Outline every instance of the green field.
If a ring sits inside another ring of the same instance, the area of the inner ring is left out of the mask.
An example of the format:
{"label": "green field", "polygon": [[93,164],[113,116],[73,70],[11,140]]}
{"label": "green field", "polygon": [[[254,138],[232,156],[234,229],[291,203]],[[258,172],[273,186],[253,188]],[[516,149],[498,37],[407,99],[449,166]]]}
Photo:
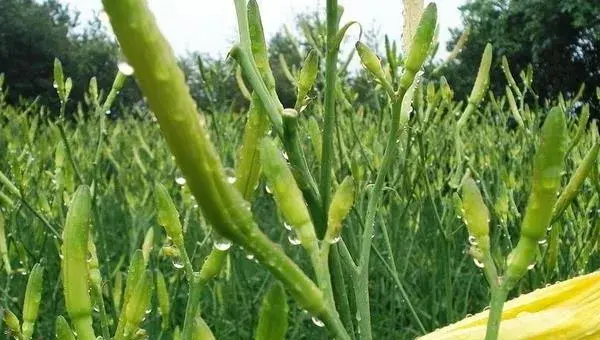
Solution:
{"label": "green field", "polygon": [[[541,202],[541,212],[551,219],[532,252],[533,264],[510,291],[509,299],[552,283],[600,269],[600,178],[597,158],[599,138],[596,121],[589,120],[589,107],[579,99],[539,98],[532,91],[530,73],[510,83],[508,96],[495,96],[479,83],[470,99],[453,97],[451,86],[429,71],[406,92],[404,103],[386,95],[386,81],[377,83],[379,110],[370,105],[354,105],[355,91],[348,83],[338,92],[322,87],[310,90],[308,107],[289,119],[283,112],[285,133],[280,135],[276,123],[269,129],[268,110],[255,108],[266,97],[253,93],[251,115],[264,115],[254,137],[248,135],[248,112],[223,112],[193,115],[191,122],[205,129],[223,167],[208,169],[231,191],[251,204],[251,215],[259,228],[327,294],[304,241],[305,225],[290,223],[300,214],[298,205],[286,209],[286,200],[295,204],[295,192],[308,202],[308,210],[319,235],[318,207],[310,201],[310,190],[291,190],[302,175],[303,170],[318,180],[318,189],[330,188],[329,203],[346,176],[352,177],[353,203],[342,215],[341,241],[330,237],[329,256],[325,257],[341,322],[352,339],[363,339],[358,331],[363,329],[361,292],[351,261],[358,262],[366,241],[364,233],[373,229],[367,266],[371,324],[373,339],[412,339],[484,310],[490,303],[490,291],[476,239],[465,226],[457,192],[467,205],[462,185],[465,174],[473,178],[489,211],[490,262],[502,273],[507,270],[507,257],[520,240],[525,215],[540,178],[560,181],[557,194],[566,199],[564,209],[554,210],[556,197]],[[61,314],[74,326],[72,304],[65,300],[64,263],[65,242],[63,232],[73,198],[81,185],[89,186],[91,227],[89,241],[96,247],[101,281],[89,280],[95,335],[114,334],[125,310],[128,269],[136,251],[143,248],[147,278],[133,283],[148,292],[138,324],[132,323],[133,333],[115,339],[170,339],[183,330],[190,291],[188,264],[175,239],[164,231],[176,223],[157,186],[162,183],[174,203],[183,232],[185,248],[194,271],[199,271],[212,249],[222,247],[219,270],[201,288],[198,313],[217,339],[254,339],[259,322],[287,323],[286,339],[326,339],[334,328],[312,315],[293,292],[269,302],[275,313],[271,315],[262,300],[267,292],[278,293],[275,282],[281,280],[286,289],[296,289],[269,266],[268,249],[241,246],[253,237],[219,226],[219,218],[232,217],[222,224],[249,223],[234,213],[242,206],[225,207],[228,201],[188,170],[211,156],[204,153],[173,141],[178,132],[168,119],[176,120],[155,98],[181,95],[167,88],[145,93],[159,120],[145,104],[137,108],[102,106],[110,89],[86,88],[86,102],[68,102],[62,73],[54,73],[63,106],[58,110],[30,101],[10,105],[3,99],[11,84],[3,84],[0,95],[0,237],[5,239],[0,280],[0,309],[12,311],[20,319],[31,300],[26,299],[27,283],[35,263],[43,265],[43,281],[33,339],[54,339],[56,319]],[[542,145],[543,123],[551,111],[566,121],[566,132]],[[155,286],[158,271],[164,276],[170,307],[165,315],[163,292]],[[559,172],[538,174],[547,160],[559,156]],[[93,271],[94,253],[88,253],[81,274],[85,283]],[[239,146],[256,149],[249,169],[242,166],[243,156],[250,154]],[[127,55],[137,75],[154,71],[137,65],[138,57]],[[337,95],[334,116],[323,97]],[[390,84],[402,92],[402,78],[390,78]],[[306,170],[297,161],[298,153],[306,158]],[[329,70],[317,75],[327,85]],[[195,339],[211,339],[196,329]],[[0,329],[10,338],[11,331],[4,323]],[[261,54],[253,56],[261,73]],[[152,81],[142,79],[143,92]],[[551,150],[536,163],[542,150]],[[137,289],[128,287],[135,301]],[[246,86],[255,87],[251,75]],[[322,183],[323,172],[331,179]],[[381,168],[389,170],[380,179]],[[173,110],[185,110],[183,103]]]}

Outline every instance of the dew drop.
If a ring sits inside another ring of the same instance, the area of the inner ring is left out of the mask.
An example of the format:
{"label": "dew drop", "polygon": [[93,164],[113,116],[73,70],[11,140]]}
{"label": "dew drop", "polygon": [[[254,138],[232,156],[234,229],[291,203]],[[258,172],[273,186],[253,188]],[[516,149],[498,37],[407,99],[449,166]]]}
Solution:
{"label": "dew drop", "polygon": [[532,270],[535,266],[535,262],[531,264],[527,267],[527,270]]}
{"label": "dew drop", "polygon": [[301,242],[299,238],[297,237],[295,233],[290,233],[288,236],[288,240],[291,245],[296,246],[301,244]]}
{"label": "dew drop", "polygon": [[245,256],[247,257],[245,258],[251,261],[255,259],[255,255],[251,253],[249,253]]}
{"label": "dew drop", "polygon": [[267,185],[265,185],[265,190],[268,194],[272,194],[272,192],[271,188]]}
{"label": "dew drop", "polygon": [[328,239],[328,241],[330,244],[334,244],[338,243],[341,239],[341,236],[339,235],[331,239]]}
{"label": "dew drop", "polygon": [[483,268],[485,267],[484,263],[479,260],[475,258],[473,258],[474,264],[479,268]]}
{"label": "dew drop", "polygon": [[53,83],[53,88],[57,89],[58,88],[58,84],[55,80]]}
{"label": "dew drop", "polygon": [[175,180],[175,181],[178,185],[182,186],[186,184],[186,179],[183,177],[177,177]]}
{"label": "dew drop", "polygon": [[213,244],[214,248],[223,251],[227,251],[232,246],[232,242],[229,240],[225,238],[217,238],[219,239],[215,239]]}
{"label": "dew drop", "polygon": [[469,244],[473,246],[477,246],[478,243],[476,237],[472,235],[469,235],[468,240]]}
{"label": "dew drop", "polygon": [[178,257],[173,257],[172,260],[173,267],[177,269],[182,269],[184,266],[184,264],[181,258],[177,256]]}
{"label": "dew drop", "polygon": [[236,181],[237,180],[235,176],[228,176],[227,178],[227,182],[230,184],[234,184]]}
{"label": "dew drop", "polygon": [[324,323],[319,319],[315,317],[312,317],[312,321],[315,326],[320,327],[324,327]]}
{"label": "dew drop", "polygon": [[538,243],[539,245],[543,245],[547,244],[548,240],[547,242],[547,239],[541,239],[543,240],[539,240]]}
{"label": "dew drop", "polygon": [[284,222],[284,228],[288,231],[292,231],[292,226]]}
{"label": "dew drop", "polygon": [[126,76],[130,76],[134,73],[134,69],[133,68],[130,64],[125,61],[119,61],[118,65],[118,69],[120,72]]}

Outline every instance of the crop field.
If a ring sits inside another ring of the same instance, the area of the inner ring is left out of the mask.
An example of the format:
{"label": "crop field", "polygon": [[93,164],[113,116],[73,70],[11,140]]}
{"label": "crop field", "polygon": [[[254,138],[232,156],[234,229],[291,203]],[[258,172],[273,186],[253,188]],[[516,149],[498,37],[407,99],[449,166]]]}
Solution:
{"label": "crop field", "polygon": [[[532,87],[533,68],[512,75],[507,59],[502,61],[507,90],[499,96],[487,90],[493,46],[488,45],[471,73],[478,75],[469,98],[456,98],[451,85],[430,63],[437,15],[435,5],[426,6],[412,33],[413,39],[402,58],[389,43],[384,63],[363,43],[356,44],[356,56],[372,80],[372,105],[354,105],[357,95],[352,85],[337,78],[339,44],[349,26],[338,19],[337,1],[327,1],[327,51],[308,53],[301,69],[289,71],[298,95],[294,107],[284,109],[275,92],[256,1],[235,0],[241,40],[232,50],[230,62],[240,64],[237,82],[249,105],[248,111],[198,112],[171,52],[142,0],[104,0],[105,9],[127,61],[120,62],[113,88],[100,89],[93,78],[83,89],[85,101],[70,100],[72,82],[57,58],[54,65],[54,86],[61,105],[58,110],[27,99],[16,105],[6,100],[11,84],[0,76],[0,306],[5,319],[0,329],[7,339],[328,339],[484,339],[529,339],[554,333],[531,321],[531,337],[515,337],[514,324],[501,322],[504,302],[553,284],[595,272],[600,266],[600,180],[598,158],[600,138],[591,107],[598,107],[600,88],[590,104],[578,97],[539,98]],[[600,337],[600,290],[597,281],[569,311],[589,320],[588,328],[567,320],[564,326],[575,340]],[[431,332],[483,311],[486,315],[479,329],[457,335]],[[136,81],[145,97],[143,105],[121,108],[115,104],[124,83]],[[538,313],[542,319],[545,306],[535,305],[512,318]]]}

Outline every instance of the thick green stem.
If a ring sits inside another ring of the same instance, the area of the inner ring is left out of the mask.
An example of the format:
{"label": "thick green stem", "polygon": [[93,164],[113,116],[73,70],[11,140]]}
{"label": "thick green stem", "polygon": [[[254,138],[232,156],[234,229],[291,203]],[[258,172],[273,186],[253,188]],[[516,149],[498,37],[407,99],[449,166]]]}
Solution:
{"label": "thick green stem", "polygon": [[492,292],[490,308],[488,321],[485,340],[496,340],[498,339],[501,320],[502,313],[504,304],[507,298],[508,293],[508,289],[505,285],[501,285],[496,287],[492,287]]}
{"label": "thick green stem", "polygon": [[[327,50],[326,59],[325,82],[324,116],[322,154],[320,180],[320,191],[323,207],[328,208],[330,201],[330,190],[332,175],[333,147],[336,97],[337,67],[337,63],[339,47],[336,43],[336,36],[338,32],[338,0],[327,0]],[[328,209],[324,209],[325,215]],[[326,215],[323,216],[326,222]]]}

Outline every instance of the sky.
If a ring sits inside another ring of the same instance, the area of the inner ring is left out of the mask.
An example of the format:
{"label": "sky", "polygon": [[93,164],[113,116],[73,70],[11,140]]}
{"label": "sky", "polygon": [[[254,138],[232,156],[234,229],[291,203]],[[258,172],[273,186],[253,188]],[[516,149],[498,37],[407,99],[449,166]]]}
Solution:
{"label": "sky", "polygon": [[[224,57],[237,39],[237,33],[233,0],[148,0],[151,7],[163,32],[178,55],[182,55],[193,51],[209,54],[214,57]],[[402,0],[340,0],[339,3],[344,6],[345,12],[342,22],[353,20],[360,22],[366,31],[377,28],[382,35],[387,34],[400,44],[403,23],[402,16]],[[293,29],[296,14],[318,10],[324,13],[325,0],[258,0],[267,37],[271,37],[285,25]],[[458,8],[467,0],[437,0],[440,29],[440,49],[438,56],[445,54],[445,44],[449,38],[448,28],[461,26],[460,14]],[[101,12],[101,0],[61,0],[60,1],[81,12],[81,20],[86,21]],[[358,30],[354,30],[355,37]]]}

